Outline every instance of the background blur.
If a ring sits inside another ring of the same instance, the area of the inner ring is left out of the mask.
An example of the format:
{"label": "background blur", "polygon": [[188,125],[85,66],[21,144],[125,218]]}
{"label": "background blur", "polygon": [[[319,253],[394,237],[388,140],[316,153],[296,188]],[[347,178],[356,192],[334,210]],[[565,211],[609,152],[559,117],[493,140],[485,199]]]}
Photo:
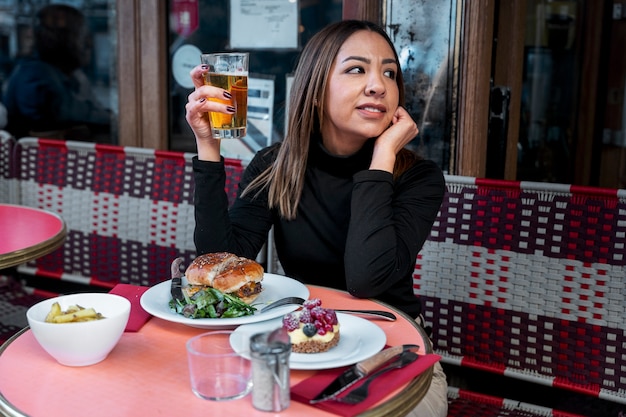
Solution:
{"label": "background blur", "polygon": [[[624,104],[626,73],[626,0],[479,0],[468,2],[453,0],[269,0],[260,3],[241,0],[85,0],[63,1],[35,0],[0,0],[0,81],[3,85],[18,61],[32,50],[32,26],[36,10],[49,3],[67,3],[81,10],[87,18],[94,51],[84,71],[102,104],[112,110],[110,142],[125,145],[195,152],[193,139],[184,119],[184,104],[191,89],[185,80],[190,68],[199,61],[198,53],[229,50],[232,30],[266,41],[262,47],[245,47],[251,53],[250,135],[244,140],[223,145],[225,154],[246,160],[265,144],[282,140],[290,75],[300,48],[324,25],[346,18],[366,18],[383,24],[394,41],[407,82],[407,108],[420,126],[420,133],[411,146],[440,165],[445,172],[453,174],[622,188],[626,186],[626,112]],[[258,31],[270,18],[277,22],[293,14],[298,22],[285,36],[296,45],[272,47],[270,33]],[[231,28],[232,16],[245,15],[260,23]]]}

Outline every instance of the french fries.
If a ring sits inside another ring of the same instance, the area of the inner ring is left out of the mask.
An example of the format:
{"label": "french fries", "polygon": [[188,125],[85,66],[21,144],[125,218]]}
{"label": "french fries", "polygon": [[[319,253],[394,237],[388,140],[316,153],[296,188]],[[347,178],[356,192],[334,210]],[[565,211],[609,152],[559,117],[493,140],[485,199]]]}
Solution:
{"label": "french fries", "polygon": [[63,311],[62,310],[58,302],[54,302],[50,311],[46,316],[45,321],[51,323],[62,323],[79,322],[97,320],[105,318],[101,313],[96,312],[94,308],[86,308],[76,305],[69,306],[67,310]]}

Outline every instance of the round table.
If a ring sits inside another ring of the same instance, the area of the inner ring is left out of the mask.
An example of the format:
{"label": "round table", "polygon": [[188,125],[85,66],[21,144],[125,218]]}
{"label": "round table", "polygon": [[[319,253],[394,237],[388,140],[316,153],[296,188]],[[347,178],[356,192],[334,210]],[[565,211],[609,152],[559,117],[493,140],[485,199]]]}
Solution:
{"label": "round table", "polygon": [[66,225],[63,219],[57,214],[44,210],[23,206],[7,204],[0,204],[0,252],[0,269],[8,268],[43,256],[53,251],[62,245],[67,233]]}
{"label": "round table", "polygon": [[[201,400],[190,390],[185,344],[188,339],[207,330],[187,326],[153,317],[138,332],[125,332],[118,344],[105,361],[92,366],[75,368],[60,365],[42,350],[27,327],[0,347],[0,414],[15,417],[75,414],[96,417],[176,414],[193,416],[216,415],[262,417],[278,415],[253,409],[249,395],[239,400],[220,402]],[[386,304],[373,300],[353,298],[345,292],[322,287],[309,286],[310,297],[323,299],[326,306],[333,308],[380,309],[395,313],[399,318],[395,322],[375,321],[386,334],[388,346],[410,343],[422,346],[420,353],[432,352],[427,336],[412,318]],[[421,400],[428,389],[432,376],[432,367],[405,385],[392,392],[378,404],[360,414],[359,417],[393,417],[404,416]],[[279,414],[283,417],[297,416],[330,417],[336,414],[293,400],[289,408]],[[313,376],[317,370],[291,370],[291,386]]]}

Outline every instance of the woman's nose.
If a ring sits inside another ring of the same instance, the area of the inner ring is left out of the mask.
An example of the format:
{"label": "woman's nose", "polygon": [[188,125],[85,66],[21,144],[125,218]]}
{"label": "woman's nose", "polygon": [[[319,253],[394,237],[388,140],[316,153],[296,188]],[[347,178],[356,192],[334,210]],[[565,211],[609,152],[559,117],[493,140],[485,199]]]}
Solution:
{"label": "woman's nose", "polygon": [[376,75],[372,75],[368,78],[368,82],[365,88],[365,94],[369,96],[384,96],[386,91],[383,81],[381,76]]}

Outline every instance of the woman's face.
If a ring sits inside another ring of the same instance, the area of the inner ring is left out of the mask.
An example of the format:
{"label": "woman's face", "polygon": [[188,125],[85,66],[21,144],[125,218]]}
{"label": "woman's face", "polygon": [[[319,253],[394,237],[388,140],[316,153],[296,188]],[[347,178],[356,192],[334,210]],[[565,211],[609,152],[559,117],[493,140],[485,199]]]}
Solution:
{"label": "woman's face", "polygon": [[383,37],[376,33],[368,31],[358,31],[349,37],[340,49],[331,68],[326,89],[322,129],[323,143],[330,152],[340,155],[348,155],[357,151],[368,138],[379,136],[390,124],[399,102],[399,92],[396,78],[399,68],[392,49]]}

